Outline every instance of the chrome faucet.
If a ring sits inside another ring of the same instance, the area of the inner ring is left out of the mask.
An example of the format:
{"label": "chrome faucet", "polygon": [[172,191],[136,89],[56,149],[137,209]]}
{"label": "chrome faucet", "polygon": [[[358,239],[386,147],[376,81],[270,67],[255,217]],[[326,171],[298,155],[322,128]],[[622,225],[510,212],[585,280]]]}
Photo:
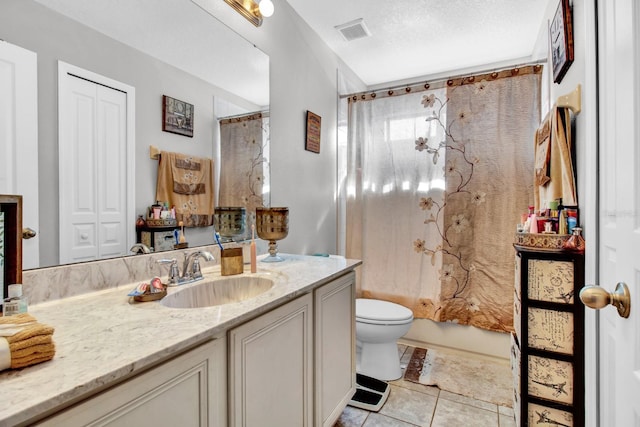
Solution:
{"label": "chrome faucet", "polygon": [[200,265],[198,258],[203,258],[208,261],[213,261],[215,260],[210,251],[199,250],[191,253],[190,254],[184,253],[184,259],[182,273],[179,272],[178,262],[175,258],[171,259],[160,259],[155,262],[162,264],[170,264],[169,268],[168,281],[168,285],[181,285],[197,281],[203,278]]}
{"label": "chrome faucet", "polygon": [[150,248],[146,245],[142,243],[136,243],[130,248],[130,252],[134,253],[135,254],[147,254],[152,252]]}
{"label": "chrome faucet", "polygon": [[197,251],[189,254],[184,253],[184,257],[183,268],[181,278],[186,280],[191,279],[193,281],[202,279],[202,275],[199,260],[198,258],[202,258],[208,261],[214,261],[214,258],[210,251],[202,250]]}

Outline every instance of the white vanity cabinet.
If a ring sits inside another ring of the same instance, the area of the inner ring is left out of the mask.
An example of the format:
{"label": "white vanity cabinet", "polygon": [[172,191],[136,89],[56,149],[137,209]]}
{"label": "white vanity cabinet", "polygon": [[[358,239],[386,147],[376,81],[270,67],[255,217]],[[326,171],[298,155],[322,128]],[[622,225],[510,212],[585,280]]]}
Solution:
{"label": "white vanity cabinet", "polygon": [[355,390],[355,273],[351,272],[339,278],[246,323],[229,331],[229,425],[246,427],[283,426],[331,426],[339,417]]}
{"label": "white vanity cabinet", "polygon": [[314,332],[315,336],[315,422],[315,426],[333,426],[355,392],[355,272],[350,273],[315,290],[314,298],[315,320]]}
{"label": "white vanity cabinet", "polygon": [[312,294],[306,294],[250,321],[230,331],[228,335],[229,343],[229,425],[248,427],[283,426],[311,427],[313,414],[313,384],[312,355],[313,341]]}
{"label": "white vanity cabinet", "polygon": [[113,427],[176,426],[221,427],[226,426],[226,339],[220,338],[201,345],[169,361],[136,376],[49,418],[34,425],[41,426],[108,426]]}

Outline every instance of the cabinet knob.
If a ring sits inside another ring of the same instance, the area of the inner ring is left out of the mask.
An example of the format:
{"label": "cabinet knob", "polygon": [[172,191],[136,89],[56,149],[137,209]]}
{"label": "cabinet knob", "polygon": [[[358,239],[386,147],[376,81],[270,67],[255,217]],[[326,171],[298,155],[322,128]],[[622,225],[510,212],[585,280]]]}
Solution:
{"label": "cabinet knob", "polygon": [[582,302],[587,306],[594,309],[601,309],[610,304],[616,307],[620,316],[624,318],[628,318],[630,314],[631,299],[628,287],[624,282],[620,282],[616,286],[615,290],[610,293],[600,286],[594,285],[587,285],[581,289],[579,295]]}

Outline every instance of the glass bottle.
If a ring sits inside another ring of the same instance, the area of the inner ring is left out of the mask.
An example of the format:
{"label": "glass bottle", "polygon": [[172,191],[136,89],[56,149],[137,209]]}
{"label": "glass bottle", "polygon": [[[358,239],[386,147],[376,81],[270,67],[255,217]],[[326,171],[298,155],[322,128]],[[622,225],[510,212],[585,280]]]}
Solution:
{"label": "glass bottle", "polygon": [[9,316],[27,312],[28,310],[27,298],[23,296],[22,288],[22,284],[12,284],[8,286],[8,298],[4,299],[3,304],[3,316]]}
{"label": "glass bottle", "polygon": [[563,249],[580,252],[584,252],[586,244],[584,239],[581,235],[582,228],[578,227],[574,227],[571,235],[567,241],[563,245]]}

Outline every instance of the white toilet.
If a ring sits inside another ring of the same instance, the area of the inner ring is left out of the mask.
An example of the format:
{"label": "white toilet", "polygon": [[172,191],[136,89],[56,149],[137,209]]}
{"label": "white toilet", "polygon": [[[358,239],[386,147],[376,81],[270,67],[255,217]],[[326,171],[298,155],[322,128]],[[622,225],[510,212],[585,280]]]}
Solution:
{"label": "white toilet", "polygon": [[409,331],[413,320],[413,314],[410,309],[395,303],[373,299],[356,299],[356,337],[358,346],[357,351],[357,372],[381,380],[394,380],[401,377],[401,370],[397,344],[397,340]]}

